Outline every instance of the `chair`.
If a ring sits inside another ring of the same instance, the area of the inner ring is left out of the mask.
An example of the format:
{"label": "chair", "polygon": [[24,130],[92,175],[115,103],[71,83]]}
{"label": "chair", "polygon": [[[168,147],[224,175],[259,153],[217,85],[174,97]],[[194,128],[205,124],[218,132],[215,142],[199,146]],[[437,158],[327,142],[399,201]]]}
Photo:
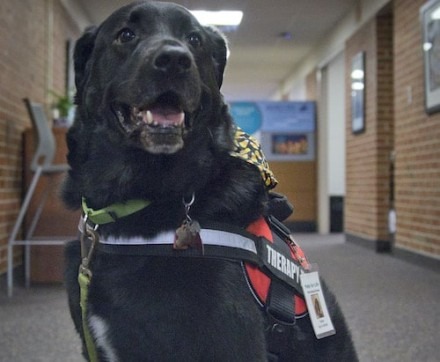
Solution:
{"label": "chair", "polygon": [[[50,191],[53,187],[53,176],[63,173],[69,169],[68,164],[53,164],[56,150],[56,145],[54,136],[48,122],[43,106],[28,99],[24,99],[30,117],[37,136],[37,147],[30,166],[33,176],[8,241],[7,270],[7,282],[8,296],[12,296],[13,290],[13,247],[19,245],[24,245],[25,265],[25,283],[28,288],[30,284],[30,249],[31,245],[60,245],[66,241],[59,238],[33,238],[33,234]],[[49,177],[49,181],[43,192],[31,222],[26,232],[24,240],[17,240],[17,238],[36,188],[41,176]]]}

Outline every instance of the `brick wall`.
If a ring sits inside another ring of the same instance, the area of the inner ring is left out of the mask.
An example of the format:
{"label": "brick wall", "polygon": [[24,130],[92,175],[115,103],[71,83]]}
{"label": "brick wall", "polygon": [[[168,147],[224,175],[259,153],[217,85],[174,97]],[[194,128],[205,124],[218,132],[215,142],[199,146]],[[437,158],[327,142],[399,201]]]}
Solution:
{"label": "brick wall", "polygon": [[397,222],[396,246],[418,252],[440,257],[440,112],[427,116],[424,106],[424,82],[421,28],[419,17],[419,9],[427,1],[421,0],[396,0],[394,4],[395,27],[394,31],[395,105],[395,148],[396,154],[395,177],[395,187]]}
{"label": "brick wall", "polygon": [[394,90],[393,85],[394,79],[393,56],[393,16],[390,8],[389,11],[382,15],[378,15],[376,19],[377,59],[377,124],[376,128],[377,138],[377,158],[376,162],[378,179],[376,180],[377,184],[377,200],[378,208],[377,212],[378,240],[389,240],[388,216],[391,205],[392,194],[391,183],[392,179],[391,168],[392,153],[394,149]]}
{"label": "brick wall", "polygon": [[[55,90],[60,93],[64,92],[65,82],[65,43],[67,39],[74,39],[79,35],[79,31],[58,0],[2,0],[0,4],[0,88],[0,273],[6,270],[6,248],[7,240],[20,206],[22,198],[22,135],[25,128],[30,127],[30,121],[25,109],[22,99],[28,97],[36,101],[48,103],[49,97],[49,90]],[[20,251],[17,247],[16,260],[20,260]]]}
{"label": "brick wall", "polygon": [[[389,240],[388,229],[388,217],[390,190],[390,156],[393,146],[393,86],[392,19],[391,14],[385,14],[372,19],[347,40],[345,53],[346,59],[346,118],[347,122],[346,133],[346,191],[344,228],[347,234],[373,242],[381,242]],[[365,132],[356,135],[352,133],[351,118],[351,82],[350,78],[352,59],[360,51],[365,52],[365,75],[366,79],[365,110]]]}

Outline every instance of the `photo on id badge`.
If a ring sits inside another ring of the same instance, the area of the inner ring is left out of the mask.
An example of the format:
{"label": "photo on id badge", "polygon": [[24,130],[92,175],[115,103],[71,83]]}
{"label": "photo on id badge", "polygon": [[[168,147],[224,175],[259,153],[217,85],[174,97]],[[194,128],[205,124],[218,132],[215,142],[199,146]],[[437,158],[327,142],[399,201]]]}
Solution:
{"label": "photo on id badge", "polygon": [[312,302],[314,307],[317,319],[320,319],[324,317],[324,313],[322,308],[319,296],[319,293],[315,293],[311,295]]}

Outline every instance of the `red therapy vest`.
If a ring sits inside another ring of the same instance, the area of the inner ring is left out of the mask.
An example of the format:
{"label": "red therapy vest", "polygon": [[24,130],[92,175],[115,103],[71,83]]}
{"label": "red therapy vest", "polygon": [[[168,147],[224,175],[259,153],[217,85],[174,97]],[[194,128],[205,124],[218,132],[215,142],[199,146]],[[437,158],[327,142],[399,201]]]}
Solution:
{"label": "red therapy vest", "polygon": [[[256,265],[246,262],[245,267],[248,279],[256,297],[258,298],[261,304],[265,305],[267,300],[271,282],[271,278],[259,269]],[[273,237],[272,232],[268,224],[264,218],[260,218],[247,227],[247,231],[256,236],[263,237],[273,243]],[[300,295],[294,294],[292,297],[292,303],[294,303],[295,309],[295,317],[299,318],[303,316],[307,313],[307,309],[305,301]],[[298,256],[304,259],[304,261],[301,265],[305,268],[309,266],[302,249],[298,247],[294,250],[296,251],[291,250],[291,254],[293,258],[300,263]]]}

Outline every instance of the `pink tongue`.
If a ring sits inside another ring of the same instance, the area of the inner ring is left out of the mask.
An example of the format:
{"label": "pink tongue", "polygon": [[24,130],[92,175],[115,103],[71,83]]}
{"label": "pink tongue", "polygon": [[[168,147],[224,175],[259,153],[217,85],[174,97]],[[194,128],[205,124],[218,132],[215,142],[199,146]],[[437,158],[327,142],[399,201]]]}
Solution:
{"label": "pink tongue", "polygon": [[174,108],[158,107],[154,107],[149,110],[152,114],[154,121],[161,125],[167,126],[174,125],[179,125],[183,123],[185,116],[183,112]]}

